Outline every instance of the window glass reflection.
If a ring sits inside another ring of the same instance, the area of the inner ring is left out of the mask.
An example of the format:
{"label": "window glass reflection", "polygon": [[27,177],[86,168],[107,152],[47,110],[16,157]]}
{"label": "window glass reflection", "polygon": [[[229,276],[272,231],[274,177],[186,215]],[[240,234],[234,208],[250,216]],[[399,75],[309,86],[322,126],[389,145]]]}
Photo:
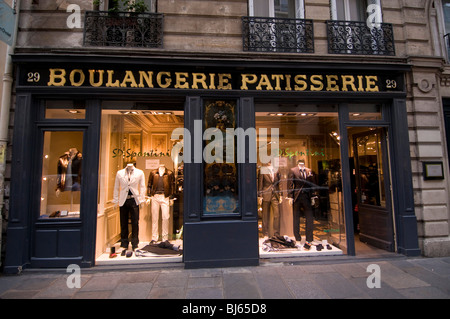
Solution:
{"label": "window glass reflection", "polygon": [[43,157],[41,191],[40,218],[80,217],[80,193],[82,181],[82,167],[83,157],[82,153],[83,145],[83,132],[75,131],[69,131],[65,132],[59,131],[46,131],[44,134]]}
{"label": "window glass reflection", "polygon": [[[267,105],[257,105],[256,110],[256,127],[258,135],[258,170],[257,174],[260,246],[262,256],[274,254],[298,254],[326,252],[340,254],[339,245],[345,245],[345,236],[341,181],[340,137],[338,123],[338,112],[331,106],[293,106],[285,110],[272,106],[270,112],[264,111],[270,109]],[[275,151],[272,160],[267,163],[261,162],[261,153],[270,154]],[[278,136],[274,133],[273,129],[278,129]],[[270,132],[266,136],[263,132]]]}

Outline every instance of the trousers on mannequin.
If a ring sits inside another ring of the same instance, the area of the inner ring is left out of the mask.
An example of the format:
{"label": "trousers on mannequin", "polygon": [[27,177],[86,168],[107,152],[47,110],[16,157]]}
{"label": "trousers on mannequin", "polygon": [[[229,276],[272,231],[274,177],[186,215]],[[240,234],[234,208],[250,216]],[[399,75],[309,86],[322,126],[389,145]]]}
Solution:
{"label": "trousers on mannequin", "polygon": [[158,169],[151,171],[148,179],[147,194],[151,199],[152,229],[152,241],[158,241],[159,235],[159,212],[161,209],[162,217],[162,231],[161,236],[163,241],[168,240],[169,226],[171,198],[174,192],[174,176],[173,172],[167,169],[163,164]]}
{"label": "trousers on mannequin", "polygon": [[311,202],[308,193],[301,193],[293,203],[293,230],[296,241],[301,241],[300,228],[300,219],[301,209],[303,208],[306,220],[305,230],[306,236],[306,241],[309,242],[313,241],[313,232],[314,220],[313,211],[311,206]]}
{"label": "trousers on mannequin", "polygon": [[128,227],[129,217],[131,217],[131,242],[133,251],[138,246],[139,242],[139,236],[138,238],[139,230],[139,206],[135,203],[134,197],[126,200],[123,206],[120,206],[120,216],[121,238],[121,248],[127,248],[129,244],[129,231]]}
{"label": "trousers on mannequin", "polygon": [[162,241],[168,240],[169,221],[170,215],[170,201],[169,197],[164,197],[163,194],[155,194],[152,198],[151,204],[152,222],[152,240],[158,241],[159,233],[159,212],[161,208],[162,222],[162,228],[161,233]]}
{"label": "trousers on mannequin", "polygon": [[274,194],[270,201],[262,201],[262,230],[263,236],[272,237],[269,230],[270,224],[270,211],[272,208],[273,217],[272,221],[274,221],[272,225],[274,234],[280,234],[280,211],[279,207],[280,203]]}

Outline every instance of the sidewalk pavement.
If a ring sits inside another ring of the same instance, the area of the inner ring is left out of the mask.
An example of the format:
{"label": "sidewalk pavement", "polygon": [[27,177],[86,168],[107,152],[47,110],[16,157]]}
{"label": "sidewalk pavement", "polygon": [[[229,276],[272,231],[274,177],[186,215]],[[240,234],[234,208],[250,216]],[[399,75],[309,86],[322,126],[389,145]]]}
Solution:
{"label": "sidewalk pavement", "polygon": [[[211,269],[184,269],[182,264],[165,265],[146,267],[107,267],[99,266],[81,270],[80,288],[69,288],[67,282],[76,283],[70,273],[63,270],[25,270],[19,275],[0,275],[0,299],[7,299],[204,299],[349,299],[450,299],[450,257],[438,258],[419,257],[411,258],[402,257],[372,259],[344,258],[333,258],[317,260],[307,258],[291,261],[278,262],[274,260],[261,261],[260,266],[252,267],[219,268]],[[380,288],[368,288],[367,281],[377,283],[367,270],[370,264],[379,265],[381,284]]]}

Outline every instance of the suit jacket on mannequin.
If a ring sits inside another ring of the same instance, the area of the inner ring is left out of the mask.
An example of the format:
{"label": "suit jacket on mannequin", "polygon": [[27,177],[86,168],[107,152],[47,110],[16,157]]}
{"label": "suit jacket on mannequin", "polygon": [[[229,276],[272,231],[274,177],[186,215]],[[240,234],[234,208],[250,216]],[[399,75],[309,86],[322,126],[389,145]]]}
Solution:
{"label": "suit jacket on mannequin", "polygon": [[[69,152],[59,157],[57,168],[57,185],[56,189],[62,192],[66,190],[67,174],[70,158],[70,154]],[[75,184],[81,185],[82,154],[77,151],[74,156],[71,163],[71,171],[72,185]]]}
{"label": "suit jacket on mannequin", "polygon": [[[164,168],[164,172],[162,176],[163,180],[164,193],[164,197],[172,197],[174,192],[174,173],[166,168]],[[147,195],[151,197],[155,195],[159,180],[160,176],[159,169],[156,169],[151,171],[149,176],[148,181]]]}
{"label": "suit jacket on mannequin", "polygon": [[273,174],[261,174],[260,172],[258,179],[258,192],[259,196],[263,198],[263,201],[271,201],[273,194],[279,201],[280,199],[279,186],[280,174],[281,173],[277,172],[272,175]]}
{"label": "suit jacket on mannequin", "polygon": [[295,202],[302,191],[303,192],[310,196],[312,190],[311,185],[308,181],[311,181],[313,176],[311,169],[304,167],[302,172],[298,165],[290,169],[289,178],[290,183],[289,188],[290,192],[289,193],[289,197],[293,198]]}
{"label": "suit jacket on mannequin", "polygon": [[128,176],[127,168],[122,169],[118,171],[116,175],[115,182],[113,197],[113,203],[117,203],[121,206],[123,206],[127,198],[129,191],[133,194],[136,204],[139,205],[145,201],[145,176],[143,171],[134,167],[132,173]]}

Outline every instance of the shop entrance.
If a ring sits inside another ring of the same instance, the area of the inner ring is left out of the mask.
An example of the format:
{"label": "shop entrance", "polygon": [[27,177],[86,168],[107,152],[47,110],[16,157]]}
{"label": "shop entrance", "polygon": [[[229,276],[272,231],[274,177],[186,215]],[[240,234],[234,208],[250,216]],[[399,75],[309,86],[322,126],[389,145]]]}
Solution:
{"label": "shop entrance", "polygon": [[387,251],[395,251],[394,232],[391,200],[387,137],[387,132],[385,128],[374,128],[349,128],[350,165],[352,172],[352,197],[353,219],[355,238],[355,245],[357,254],[372,252],[377,248]]}

